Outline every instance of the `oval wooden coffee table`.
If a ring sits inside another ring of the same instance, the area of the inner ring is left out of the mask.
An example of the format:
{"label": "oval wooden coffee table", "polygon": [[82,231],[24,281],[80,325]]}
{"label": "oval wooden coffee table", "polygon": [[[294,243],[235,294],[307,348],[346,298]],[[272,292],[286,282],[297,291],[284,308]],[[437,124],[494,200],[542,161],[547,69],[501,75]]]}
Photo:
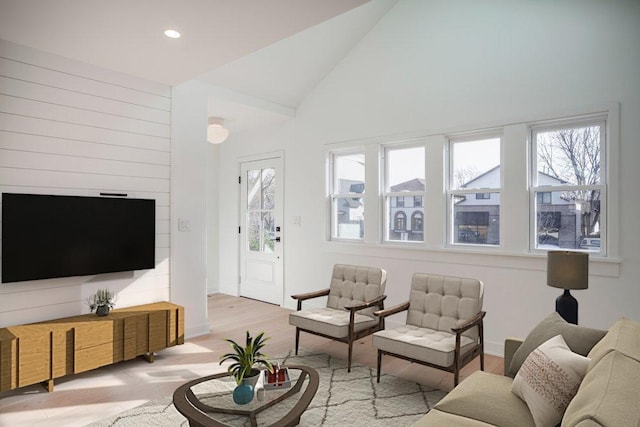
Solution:
{"label": "oval wooden coffee table", "polygon": [[177,410],[188,419],[190,426],[197,427],[246,425],[247,419],[252,426],[294,426],[299,424],[300,418],[311,402],[319,386],[319,374],[312,368],[300,365],[288,365],[292,387],[282,390],[274,389],[265,391],[265,398],[260,402],[256,397],[247,405],[236,405],[231,396],[236,385],[235,379],[227,372],[211,375],[187,382],[178,388],[173,395],[173,402]]}

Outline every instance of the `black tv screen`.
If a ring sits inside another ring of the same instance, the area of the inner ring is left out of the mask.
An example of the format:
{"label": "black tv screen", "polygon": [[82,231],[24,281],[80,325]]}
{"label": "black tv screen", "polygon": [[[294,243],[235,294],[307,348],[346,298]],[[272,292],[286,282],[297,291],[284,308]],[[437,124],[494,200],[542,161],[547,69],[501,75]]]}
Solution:
{"label": "black tv screen", "polygon": [[45,195],[2,193],[2,283],[51,278],[88,275],[111,272],[126,271],[155,268],[155,200],[145,199]]}

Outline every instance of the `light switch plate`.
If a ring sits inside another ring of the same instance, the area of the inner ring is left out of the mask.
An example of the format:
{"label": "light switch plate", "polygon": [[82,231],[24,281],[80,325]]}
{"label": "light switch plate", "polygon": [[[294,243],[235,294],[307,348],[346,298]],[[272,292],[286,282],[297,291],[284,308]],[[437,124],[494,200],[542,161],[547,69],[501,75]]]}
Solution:
{"label": "light switch plate", "polygon": [[187,219],[178,219],[178,231],[184,232],[186,231],[190,231],[191,229],[191,221]]}

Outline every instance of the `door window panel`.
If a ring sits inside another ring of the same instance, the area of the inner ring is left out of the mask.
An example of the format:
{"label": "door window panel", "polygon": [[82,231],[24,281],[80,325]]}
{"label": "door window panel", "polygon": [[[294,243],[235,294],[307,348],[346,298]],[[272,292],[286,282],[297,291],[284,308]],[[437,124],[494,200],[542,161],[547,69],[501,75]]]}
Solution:
{"label": "door window panel", "polygon": [[273,218],[273,210],[275,206],[275,170],[271,168],[248,170],[246,175],[247,189],[247,242],[248,250],[254,252],[260,252],[273,253],[274,248],[275,230],[275,226]]}

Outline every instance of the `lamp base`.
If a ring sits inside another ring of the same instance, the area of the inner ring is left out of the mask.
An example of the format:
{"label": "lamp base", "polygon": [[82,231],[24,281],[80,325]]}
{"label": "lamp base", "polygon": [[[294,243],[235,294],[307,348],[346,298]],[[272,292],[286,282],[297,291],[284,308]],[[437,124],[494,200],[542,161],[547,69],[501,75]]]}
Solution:
{"label": "lamp base", "polygon": [[578,324],[578,303],[576,299],[571,295],[569,290],[565,289],[563,294],[559,296],[556,300],[556,312],[562,316],[568,323]]}

